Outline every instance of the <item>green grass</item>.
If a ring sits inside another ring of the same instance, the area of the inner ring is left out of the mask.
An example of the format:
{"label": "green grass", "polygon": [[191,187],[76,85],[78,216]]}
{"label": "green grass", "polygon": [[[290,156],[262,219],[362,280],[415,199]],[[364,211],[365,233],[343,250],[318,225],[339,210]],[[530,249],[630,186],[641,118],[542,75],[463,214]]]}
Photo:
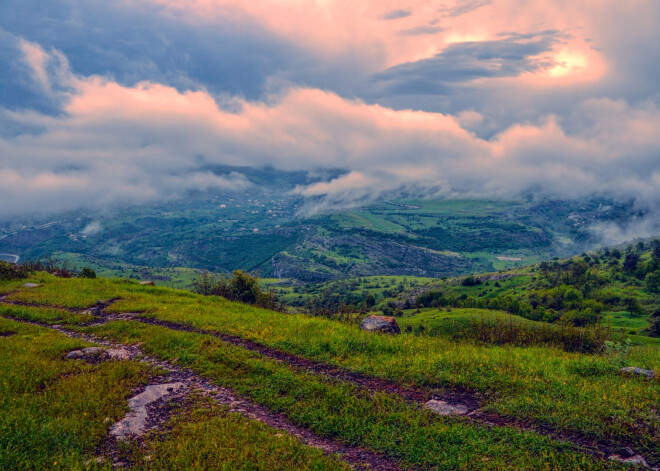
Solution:
{"label": "green grass", "polygon": [[162,327],[120,321],[87,329],[97,334],[124,342],[140,342],[146,353],[190,368],[274,411],[283,413],[291,420],[323,436],[336,438],[348,444],[359,445],[396,457],[408,465],[422,469],[471,469],[479,462],[479,469],[596,469],[617,468],[614,464],[593,459],[575,452],[568,446],[534,434],[509,428],[487,428],[471,424],[460,418],[442,418],[385,393],[366,394],[351,384],[323,379],[310,374],[293,371],[281,363],[224,343],[218,339],[200,334],[172,331]]}
{"label": "green grass", "polygon": [[132,469],[159,470],[183,469],[188,470],[239,470],[288,471],[292,470],[311,471],[330,471],[349,470],[348,466],[333,457],[325,456],[322,451],[302,444],[291,436],[237,414],[229,413],[226,407],[220,406],[207,399],[197,397],[190,399],[180,406],[171,419],[164,425],[163,429],[150,434],[140,448],[134,449],[131,459],[135,464]]}
{"label": "green grass", "polygon": [[[87,300],[116,296],[123,298],[110,308],[116,312],[148,311],[149,316],[243,337],[289,352],[370,375],[400,382],[440,388],[462,388],[482,393],[487,397],[486,409],[508,416],[531,421],[599,439],[629,442],[639,449],[657,456],[660,430],[655,412],[660,392],[660,382],[617,374],[616,368],[609,368],[607,357],[571,354],[552,348],[489,347],[454,341],[449,338],[406,335],[396,336],[373,335],[359,331],[355,326],[324,319],[277,313],[227,301],[164,288],[145,288],[131,283],[103,280],[65,280],[43,277],[44,286],[33,290],[25,290],[15,296],[34,301],[46,300],[54,305],[79,304],[76,293],[83,293]],[[631,365],[660,371],[660,357],[657,346],[635,346],[627,361]]]}
{"label": "green grass", "polygon": [[63,361],[63,357],[69,350],[90,345],[83,341],[71,339],[49,330],[0,318],[0,332],[14,332],[14,335],[0,337],[0,469],[15,470],[52,469],[71,470],[97,468],[109,469],[109,463],[97,464],[94,455],[96,449],[105,438],[110,424],[125,415],[126,396],[145,379],[150,370],[144,365],[133,362],[108,362],[92,365],[79,361]]}
{"label": "green grass", "polygon": [[420,326],[423,326],[423,332],[430,335],[439,335],[454,336],[460,333],[462,330],[469,329],[473,320],[478,321],[483,320],[489,322],[498,320],[519,322],[534,325],[543,325],[540,323],[532,321],[500,311],[487,310],[483,309],[459,308],[451,308],[451,310],[425,309],[416,314],[417,310],[410,310],[404,311],[404,316],[396,319],[399,325],[403,331],[409,327],[414,332],[419,332]]}
{"label": "green grass", "polygon": [[52,257],[53,261],[60,263],[66,263],[67,266],[79,270],[84,267],[88,267],[94,270],[99,277],[110,278],[118,277],[131,278],[138,280],[150,280],[155,282],[155,284],[179,288],[188,288],[199,273],[197,269],[178,267],[168,267],[170,268],[144,266],[127,263],[113,262],[108,260],[96,258],[88,255],[66,252],[55,252]]}
{"label": "green grass", "polygon": [[15,318],[21,320],[29,320],[44,323],[49,325],[62,324],[77,325],[89,322],[96,318],[88,314],[77,314],[71,313],[65,310],[52,308],[47,309],[25,306],[0,304],[0,316]]}

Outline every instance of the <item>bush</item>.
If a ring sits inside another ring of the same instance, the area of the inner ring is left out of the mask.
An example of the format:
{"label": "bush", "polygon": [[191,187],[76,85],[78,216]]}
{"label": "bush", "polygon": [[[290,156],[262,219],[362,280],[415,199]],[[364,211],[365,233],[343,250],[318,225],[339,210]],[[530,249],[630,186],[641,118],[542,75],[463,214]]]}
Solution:
{"label": "bush", "polygon": [[254,305],[268,309],[279,309],[276,295],[271,291],[263,291],[260,287],[258,278],[240,270],[233,271],[233,277],[229,279],[222,277],[217,278],[206,271],[192,282],[192,291],[204,295],[214,295],[224,297],[229,300]]}
{"label": "bush", "polygon": [[86,267],[84,267],[81,271],[78,276],[81,278],[86,278],[93,279],[97,277],[96,273],[93,269]]}
{"label": "bush", "polygon": [[565,313],[560,317],[560,321],[564,323],[579,327],[594,325],[601,321],[603,316],[597,312],[592,309],[588,308],[583,310],[572,310]]}
{"label": "bush", "polygon": [[645,288],[647,292],[655,294],[660,294],[660,270],[656,270],[647,274],[645,280]]}
{"label": "bush", "polygon": [[27,278],[33,271],[30,267],[22,265],[16,265],[11,263],[5,262],[0,261],[0,280],[10,280]]}
{"label": "bush", "polygon": [[557,347],[569,352],[594,353],[603,351],[605,343],[610,339],[610,330],[599,325],[587,328],[579,328],[567,325],[552,326],[552,325],[535,326],[511,320],[505,321],[498,319],[494,322],[472,319],[470,328],[459,333],[458,337],[475,341],[486,344],[501,345],[509,344],[519,346],[546,346]]}
{"label": "bush", "polygon": [[654,337],[660,337],[660,317],[653,317],[650,321],[650,325],[648,329],[647,330],[649,336]]}
{"label": "bush", "polygon": [[469,276],[462,280],[462,285],[467,287],[472,286],[480,285],[482,283],[481,280],[472,276]]}
{"label": "bush", "polygon": [[610,363],[619,368],[626,366],[626,360],[632,348],[632,342],[629,338],[624,342],[615,342],[608,340],[604,342],[603,349],[604,355],[609,359]]}

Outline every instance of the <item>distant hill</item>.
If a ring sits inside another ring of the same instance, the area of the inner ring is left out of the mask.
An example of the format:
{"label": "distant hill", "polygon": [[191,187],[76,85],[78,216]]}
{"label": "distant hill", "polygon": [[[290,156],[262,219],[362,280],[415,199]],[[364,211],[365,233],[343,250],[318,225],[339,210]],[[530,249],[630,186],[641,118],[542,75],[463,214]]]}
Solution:
{"label": "distant hill", "polygon": [[307,282],[316,282],[356,276],[393,275],[440,277],[491,271],[521,266],[558,256],[564,257],[595,248],[602,241],[594,228],[603,223],[625,223],[636,215],[632,207],[601,200],[576,202],[556,201],[418,200],[384,200],[348,210],[311,214],[307,210],[312,202],[295,192],[296,187],[338,175],[340,170],[321,176],[304,173],[240,167],[215,167],[219,176],[233,172],[243,174],[251,186],[235,191],[207,191],[191,194],[185,199],[107,210],[103,212],[77,211],[45,218],[33,218],[0,225],[0,251],[8,261],[18,255],[23,260],[56,257],[78,265],[94,264],[99,268],[125,277],[137,267],[206,269],[215,272],[230,272],[235,269],[258,272],[263,277],[291,278]]}

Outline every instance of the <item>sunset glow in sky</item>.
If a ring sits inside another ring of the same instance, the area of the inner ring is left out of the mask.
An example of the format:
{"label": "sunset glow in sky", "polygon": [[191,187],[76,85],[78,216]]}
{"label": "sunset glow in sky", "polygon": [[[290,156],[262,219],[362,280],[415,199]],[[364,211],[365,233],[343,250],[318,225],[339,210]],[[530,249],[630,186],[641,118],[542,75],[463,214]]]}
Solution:
{"label": "sunset glow in sky", "polygon": [[512,198],[530,190],[551,196],[573,198],[599,194],[657,208],[660,202],[660,7],[658,0],[579,0],[413,0],[409,1],[289,0],[84,0],[4,0],[0,5],[0,121],[0,218],[26,213],[158,200],[198,188],[237,188],[250,184],[239,174],[221,177],[205,170],[211,164],[266,166],[295,170],[342,168],[346,172],[334,180],[299,189],[300,194],[321,197],[331,207],[402,191],[441,196],[461,194]]}

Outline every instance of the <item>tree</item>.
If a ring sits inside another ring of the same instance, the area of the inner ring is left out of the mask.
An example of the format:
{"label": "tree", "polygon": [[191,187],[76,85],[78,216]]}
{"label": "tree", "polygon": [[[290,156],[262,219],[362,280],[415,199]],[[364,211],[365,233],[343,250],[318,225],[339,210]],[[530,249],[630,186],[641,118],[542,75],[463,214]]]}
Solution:
{"label": "tree", "polygon": [[80,279],[81,278],[86,278],[93,279],[97,277],[96,272],[92,269],[88,267],[84,267],[79,274]]}
{"label": "tree", "polygon": [[479,285],[481,284],[481,280],[472,276],[469,276],[462,280],[462,285],[467,287],[470,286],[474,286]]}
{"label": "tree", "polygon": [[645,288],[647,292],[651,293],[656,294],[660,293],[660,270],[656,270],[647,274],[645,280]]}
{"label": "tree", "polygon": [[623,270],[628,273],[634,273],[637,268],[638,263],[640,257],[638,253],[631,252],[626,255],[623,265]]}
{"label": "tree", "polygon": [[630,315],[634,317],[638,316],[642,314],[642,307],[639,301],[636,297],[628,297],[623,299],[627,310],[630,314]]}
{"label": "tree", "polygon": [[652,257],[657,260],[659,260],[660,258],[660,239],[656,239],[651,242],[652,252]]}
{"label": "tree", "polygon": [[660,317],[656,317],[658,318],[653,318],[650,325],[648,329],[648,332],[651,337],[660,337]]}

